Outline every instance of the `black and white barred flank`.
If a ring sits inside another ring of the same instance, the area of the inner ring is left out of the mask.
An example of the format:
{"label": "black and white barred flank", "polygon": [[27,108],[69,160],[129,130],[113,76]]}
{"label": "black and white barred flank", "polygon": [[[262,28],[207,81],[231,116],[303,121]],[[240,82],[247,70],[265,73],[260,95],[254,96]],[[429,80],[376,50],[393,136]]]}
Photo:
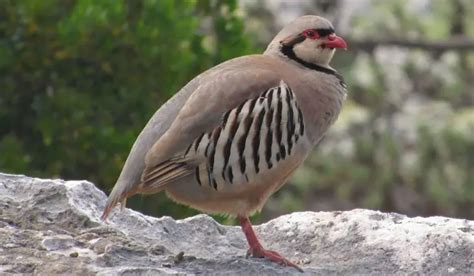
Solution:
{"label": "black and white barred flank", "polygon": [[145,170],[142,179],[143,185],[156,185],[161,186],[188,175],[194,174],[197,183],[202,186],[206,185],[217,190],[225,184],[249,183],[264,170],[272,169],[277,163],[287,158],[293,153],[295,145],[305,133],[305,128],[303,116],[292,90],[282,81],[279,86],[269,89],[256,98],[250,99],[224,114],[221,124],[209,132],[200,134],[187,148],[183,154],[175,157]]}
{"label": "black and white barred flank", "polygon": [[194,170],[196,180],[199,185],[208,185],[217,190],[221,184],[247,183],[264,169],[271,169],[281,160],[286,159],[293,151],[296,144],[305,131],[303,115],[290,88],[282,81],[279,86],[269,89],[256,98],[250,99],[242,103],[237,107],[225,113],[221,124],[211,132],[203,133],[190,144],[184,154],[184,158],[194,156],[204,156],[206,161],[198,164]]}

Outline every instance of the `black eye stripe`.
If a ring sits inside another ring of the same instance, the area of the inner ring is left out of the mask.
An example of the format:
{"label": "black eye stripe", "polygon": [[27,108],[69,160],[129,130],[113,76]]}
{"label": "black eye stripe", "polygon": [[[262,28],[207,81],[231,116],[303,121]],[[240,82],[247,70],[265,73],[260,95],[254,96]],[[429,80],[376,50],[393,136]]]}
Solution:
{"label": "black eye stripe", "polygon": [[320,36],[322,37],[327,36],[335,32],[333,28],[326,28],[324,29],[315,29],[315,30],[319,35]]}
{"label": "black eye stripe", "polygon": [[[313,36],[317,38],[320,37],[325,37],[336,32],[335,31],[331,26],[330,28],[326,28],[308,29],[306,30],[299,35],[299,37],[303,38],[303,41],[305,37],[313,38]],[[317,33],[317,37],[312,34],[310,33],[314,32]],[[297,41],[298,44],[301,41]],[[296,44],[295,42],[294,44]]]}

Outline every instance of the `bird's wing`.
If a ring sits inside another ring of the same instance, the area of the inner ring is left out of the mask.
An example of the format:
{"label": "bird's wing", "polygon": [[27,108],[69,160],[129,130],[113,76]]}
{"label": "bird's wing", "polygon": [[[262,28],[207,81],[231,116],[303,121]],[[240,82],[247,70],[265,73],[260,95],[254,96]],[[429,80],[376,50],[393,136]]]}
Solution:
{"label": "bird's wing", "polygon": [[[216,144],[221,132],[230,131],[236,131],[223,127],[227,122],[231,114],[242,111],[246,105],[244,112],[253,113],[249,108],[253,101],[254,106],[261,94],[272,88],[280,86],[280,77],[270,70],[229,70],[200,86],[188,100],[169,129],[153,146],[147,154],[145,162],[146,166],[142,176],[141,190],[146,193],[159,191],[162,187],[176,179],[190,174],[202,163],[212,161],[207,157],[220,146]],[[206,148],[198,148],[201,146],[206,145]],[[242,114],[239,118],[244,118]]]}
{"label": "bird's wing", "polygon": [[102,215],[102,219],[106,219],[109,213],[118,202],[121,202],[122,209],[126,203],[126,198],[136,193],[140,182],[142,173],[145,167],[145,158],[146,154],[157,140],[166,132],[191,94],[197,89],[202,81],[205,81],[206,77],[213,70],[209,70],[196,77],[187,84],[177,93],[157,110],[140,133],[135,141],[119,176],[108,198]]}
{"label": "bird's wing", "polygon": [[[136,193],[154,193],[160,191],[160,185],[156,185],[158,180],[152,185],[143,185],[140,181],[140,177],[136,178],[137,173],[142,174],[142,178],[146,179],[151,172],[162,172],[168,164],[167,170],[174,169],[168,173],[166,177],[184,175],[177,172],[190,164],[183,165],[179,156],[193,140],[203,132],[211,130],[221,122],[223,114],[248,99],[256,96],[271,87],[278,85],[280,78],[272,71],[268,69],[245,69],[240,63],[236,66],[228,66],[224,63],[205,74],[200,76],[199,83],[193,92],[187,91],[190,95],[177,113],[169,104],[167,110],[176,116],[171,124],[164,133],[155,131],[151,129],[144,129],[135,143],[119,179],[109,197],[102,215],[102,219],[106,219],[108,215],[115,205],[121,201],[123,206],[126,199]],[[160,113],[162,107],[154,116],[158,113],[168,118],[167,114]],[[159,118],[153,118],[149,121],[159,122]],[[144,140],[147,145],[141,145],[139,140]],[[157,137],[155,141],[150,141],[150,137]],[[146,154],[142,150],[146,148],[150,148]],[[134,162],[128,162],[132,156]],[[151,142],[154,146],[147,146]],[[143,158],[138,161],[138,157]]]}
{"label": "bird's wing", "polygon": [[[147,156],[146,167],[142,176],[141,189],[147,192],[156,191],[182,177],[195,174],[197,183],[217,189],[225,183],[231,184],[235,181],[250,182],[261,171],[272,168],[278,162],[291,154],[293,146],[303,134],[304,130],[303,118],[292,91],[285,82],[281,81],[277,84],[272,84],[247,92],[239,100],[236,94],[232,94],[234,99],[230,107],[226,106],[223,102],[214,104],[204,111],[194,110],[194,117],[188,117],[191,113],[184,113],[183,117],[179,116],[168,133],[173,140],[159,140]],[[156,162],[155,156],[159,156],[163,147],[174,146],[178,144],[182,146],[176,148],[171,158]],[[189,104],[192,108],[205,102],[200,98],[190,98]],[[221,93],[240,93],[236,90]],[[159,143],[166,141],[169,145]]]}

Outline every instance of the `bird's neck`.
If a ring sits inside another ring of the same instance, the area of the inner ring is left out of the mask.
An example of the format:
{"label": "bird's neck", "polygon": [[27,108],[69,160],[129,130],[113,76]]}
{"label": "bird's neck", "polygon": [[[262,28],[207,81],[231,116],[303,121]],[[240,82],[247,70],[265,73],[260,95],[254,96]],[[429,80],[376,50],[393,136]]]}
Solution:
{"label": "bird's neck", "polygon": [[325,74],[336,77],[339,81],[340,86],[342,87],[344,91],[346,86],[343,77],[335,70],[328,66],[324,66],[319,64],[308,62],[298,57],[291,46],[282,46],[278,48],[268,49],[263,55],[268,55],[275,56],[280,58],[289,59],[294,62],[307,69],[308,69]]}
{"label": "bird's neck", "polygon": [[313,70],[327,74],[333,75],[337,75],[337,73],[334,69],[324,66],[306,61],[298,57],[295,53],[292,46],[281,46],[280,51],[280,53],[291,60],[292,60],[309,69]]}

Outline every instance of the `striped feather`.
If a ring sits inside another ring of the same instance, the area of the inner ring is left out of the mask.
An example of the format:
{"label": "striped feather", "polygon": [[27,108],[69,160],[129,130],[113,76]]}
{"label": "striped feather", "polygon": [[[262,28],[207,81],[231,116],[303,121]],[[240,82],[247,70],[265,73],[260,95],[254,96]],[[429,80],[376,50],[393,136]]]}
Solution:
{"label": "striped feather", "polygon": [[280,162],[292,154],[296,143],[304,132],[304,119],[292,91],[283,81],[279,86],[264,91],[259,97],[246,100],[236,107],[225,113],[220,124],[210,132],[202,133],[187,147],[183,153],[154,167],[145,169],[142,179],[144,185],[165,185],[179,178],[193,174],[197,185],[219,191],[227,185],[239,185],[247,183],[266,170],[272,169]]}

